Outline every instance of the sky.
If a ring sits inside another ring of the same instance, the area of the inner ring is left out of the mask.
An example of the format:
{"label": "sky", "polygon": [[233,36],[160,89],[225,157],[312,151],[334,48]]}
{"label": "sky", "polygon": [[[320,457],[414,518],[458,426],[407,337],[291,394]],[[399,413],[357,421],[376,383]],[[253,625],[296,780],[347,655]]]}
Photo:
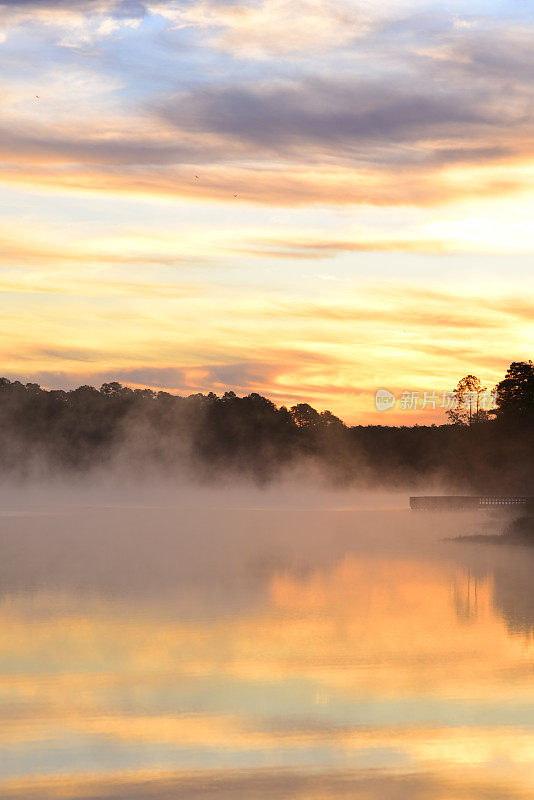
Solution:
{"label": "sky", "polygon": [[[510,361],[531,358],[534,335],[534,299],[532,202],[534,198],[534,13],[525,1],[354,0],[17,0],[0,5],[0,366],[4,376],[59,389],[111,380],[184,394],[211,391],[261,392],[279,404],[306,402],[341,416],[347,423],[410,424],[444,420],[441,397],[467,373],[476,374],[490,390],[502,378]],[[376,411],[376,390],[387,389],[399,398],[393,410]]]}

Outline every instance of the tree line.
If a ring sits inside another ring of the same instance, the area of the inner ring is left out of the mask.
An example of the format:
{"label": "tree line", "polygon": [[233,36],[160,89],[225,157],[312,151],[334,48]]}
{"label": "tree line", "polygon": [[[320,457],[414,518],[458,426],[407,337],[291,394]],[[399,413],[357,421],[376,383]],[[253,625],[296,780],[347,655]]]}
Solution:
{"label": "tree line", "polygon": [[180,474],[202,481],[230,480],[243,474],[259,483],[266,483],[305,463],[334,485],[358,484],[388,488],[426,486],[433,481],[458,492],[534,494],[534,365],[530,362],[513,362],[496,389],[496,409],[487,413],[473,412],[473,398],[466,418],[465,393],[478,390],[460,385],[457,413],[446,425],[386,426],[348,426],[329,411],[320,412],[305,402],[282,408],[255,392],[240,398],[231,390],[220,397],[213,393],[182,396],[149,389],[132,389],[117,382],[104,383],[100,389],[85,385],[69,391],[43,389],[38,384],[0,379],[0,471],[4,476],[29,477],[64,471],[81,475],[98,468],[113,468],[124,472],[151,475],[160,470],[169,477]]}

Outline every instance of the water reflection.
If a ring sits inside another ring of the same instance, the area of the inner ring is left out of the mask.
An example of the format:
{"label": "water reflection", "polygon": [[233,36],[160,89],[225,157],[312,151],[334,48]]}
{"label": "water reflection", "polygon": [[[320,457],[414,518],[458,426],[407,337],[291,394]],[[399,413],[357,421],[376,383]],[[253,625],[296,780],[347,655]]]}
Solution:
{"label": "water reflection", "polygon": [[532,555],[507,548],[458,547],[441,541],[451,521],[390,511],[241,509],[217,511],[80,509],[69,514],[5,517],[0,531],[0,626],[1,716],[0,797],[170,798],[418,798],[433,799],[532,797],[534,745],[534,686],[530,637],[534,604],[527,580]]}
{"label": "water reflection", "polygon": [[469,620],[475,619],[478,615],[479,611],[479,580],[476,570],[472,572],[469,568],[466,574],[462,574],[460,578],[456,578],[454,582],[454,597],[456,612],[460,619]]}
{"label": "water reflection", "polygon": [[534,572],[534,549],[528,546],[508,545],[489,545],[483,546],[459,545],[455,554],[460,563],[464,564],[467,571],[467,583],[455,591],[457,612],[460,617],[470,618],[477,615],[477,582],[490,579],[492,586],[492,604],[494,609],[504,620],[510,634],[521,636],[528,640],[532,638],[534,631],[534,585],[532,579]]}

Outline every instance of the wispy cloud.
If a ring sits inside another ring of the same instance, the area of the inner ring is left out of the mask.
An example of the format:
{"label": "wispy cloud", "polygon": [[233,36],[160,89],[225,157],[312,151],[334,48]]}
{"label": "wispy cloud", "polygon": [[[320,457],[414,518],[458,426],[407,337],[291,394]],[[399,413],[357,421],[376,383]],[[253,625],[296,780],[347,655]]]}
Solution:
{"label": "wispy cloud", "polygon": [[261,0],[257,3],[245,2],[224,2],[220,0],[201,0],[193,2],[152,2],[149,6],[151,11],[164,17],[177,27],[190,27],[204,33],[209,45],[242,57],[251,58],[267,58],[335,48],[355,40],[367,33],[376,19],[376,11],[369,2],[343,0],[336,2],[320,0],[298,0],[291,2],[284,0]]}
{"label": "wispy cloud", "polygon": [[[116,297],[143,298],[143,314],[135,304],[112,307],[107,315],[95,315],[94,307],[79,329],[77,338],[68,349],[62,344],[61,325],[34,323],[34,334],[3,355],[6,377],[35,381],[50,388],[67,388],[86,383],[97,385],[109,380],[185,394],[233,389],[240,394],[259,392],[280,403],[310,402],[320,408],[328,407],[349,422],[382,420],[374,408],[374,392],[383,385],[394,391],[442,392],[453,388],[464,373],[476,373],[491,389],[503,375],[511,359],[528,357],[525,343],[534,334],[532,307],[526,299],[475,298],[445,291],[438,292],[405,285],[362,288],[343,286],[320,301],[281,301],[275,296],[266,296],[260,301],[221,302],[222,295],[155,294],[140,288]],[[388,414],[388,422],[407,422],[407,413]],[[96,323],[99,329],[88,350],[86,334]],[[168,310],[181,319],[179,325],[168,323]],[[140,338],[123,332],[136,329],[143,332]],[[431,420],[444,419],[439,409]]]}
{"label": "wispy cloud", "polygon": [[[349,159],[373,157],[386,142],[390,147],[408,141],[439,136],[442,140],[448,135],[457,138],[474,126],[502,122],[502,118],[484,107],[483,99],[473,106],[473,97],[460,96],[444,87],[437,92],[430,93],[427,88],[406,90],[402,80],[374,81],[354,77],[333,79],[315,78],[287,84],[267,84],[262,87],[236,87],[218,86],[202,89],[176,100],[175,109],[170,105],[164,114],[181,128],[215,132],[239,141],[251,143],[261,153],[264,149],[289,150],[293,147],[321,147],[326,152],[335,151]],[[359,143],[372,145],[370,151],[358,152]]]}
{"label": "wispy cloud", "polygon": [[[507,171],[505,166],[532,159],[532,76],[526,31],[510,25],[498,35],[487,25],[461,28],[439,15],[428,29],[415,15],[407,19],[411,38],[392,45],[386,24],[382,33],[363,30],[364,39],[337,71],[334,63],[298,64],[258,78],[257,71],[230,67],[221,78],[182,83],[178,92],[171,92],[169,78],[126,103],[132,76],[121,86],[120,72],[72,83],[73,68],[60,79],[70,81],[78,102],[78,125],[69,124],[68,110],[51,99],[58,95],[57,77],[47,76],[47,87],[36,105],[33,91],[24,96],[6,117],[0,135],[0,150],[6,164],[2,179],[87,188],[102,192],[112,185],[127,192],[145,191],[182,196],[227,199],[237,193],[240,198],[273,204],[318,202],[429,205],[465,197],[490,196],[532,189],[531,177]],[[152,13],[196,31],[219,25],[228,34],[251,43],[241,28],[248,25],[261,35],[269,36],[269,20],[287,29],[284,15],[299,16],[291,3],[267,0],[261,4],[173,3],[151,7]],[[329,31],[327,20],[352,36],[357,25],[347,24],[347,16],[372,16],[368,4],[320,4],[312,0],[302,0],[304,23],[290,28],[305,33],[305,21]],[[121,21],[128,10],[140,14],[146,10],[137,5],[110,4],[105,11]],[[105,9],[103,4],[72,9],[78,20]],[[199,184],[193,178],[200,165],[207,174]],[[65,7],[43,3],[36,7],[51,12]],[[464,169],[479,170],[476,180],[468,180]],[[500,175],[484,170],[503,165]],[[283,35],[270,38],[283,48]]]}
{"label": "wispy cloud", "polygon": [[[262,770],[237,775],[233,772],[214,771],[200,775],[192,773],[179,774],[146,772],[136,775],[130,773],[108,781],[91,777],[24,781],[20,779],[3,782],[2,795],[7,800],[50,800],[60,793],[68,800],[79,800],[105,791],[106,800],[162,800],[170,795],[178,795],[194,800],[205,797],[206,784],[217,787],[217,800],[233,800],[237,797],[253,796],[259,800],[266,800],[282,794],[288,800],[305,800],[311,791],[318,792],[332,800],[344,800],[349,792],[353,800],[362,800],[370,796],[379,800],[389,800],[392,796],[400,800],[412,800],[417,797],[437,796],[447,791],[452,781],[452,775],[432,772],[421,775],[379,775],[363,771],[326,773],[315,772],[312,777],[301,772],[284,769],[281,776],[280,771]],[[459,771],[454,777],[455,790],[475,800],[499,799],[505,797],[509,800],[527,800],[530,791],[517,786],[471,781]]]}

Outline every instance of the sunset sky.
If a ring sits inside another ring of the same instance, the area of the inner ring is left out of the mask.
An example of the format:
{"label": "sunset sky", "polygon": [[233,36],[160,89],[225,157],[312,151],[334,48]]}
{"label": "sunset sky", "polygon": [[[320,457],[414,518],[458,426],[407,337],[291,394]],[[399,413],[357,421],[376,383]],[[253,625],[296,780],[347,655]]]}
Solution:
{"label": "sunset sky", "polygon": [[534,206],[534,13],[526,0],[382,0],[184,0],[180,1],[16,0],[0,5],[0,129],[1,375],[58,389],[110,380],[186,394],[202,391],[261,392],[278,403],[309,402],[352,423],[409,423],[439,420],[441,410],[375,411],[375,390],[441,392],[472,372],[492,389],[511,361],[532,357],[534,334]]}

